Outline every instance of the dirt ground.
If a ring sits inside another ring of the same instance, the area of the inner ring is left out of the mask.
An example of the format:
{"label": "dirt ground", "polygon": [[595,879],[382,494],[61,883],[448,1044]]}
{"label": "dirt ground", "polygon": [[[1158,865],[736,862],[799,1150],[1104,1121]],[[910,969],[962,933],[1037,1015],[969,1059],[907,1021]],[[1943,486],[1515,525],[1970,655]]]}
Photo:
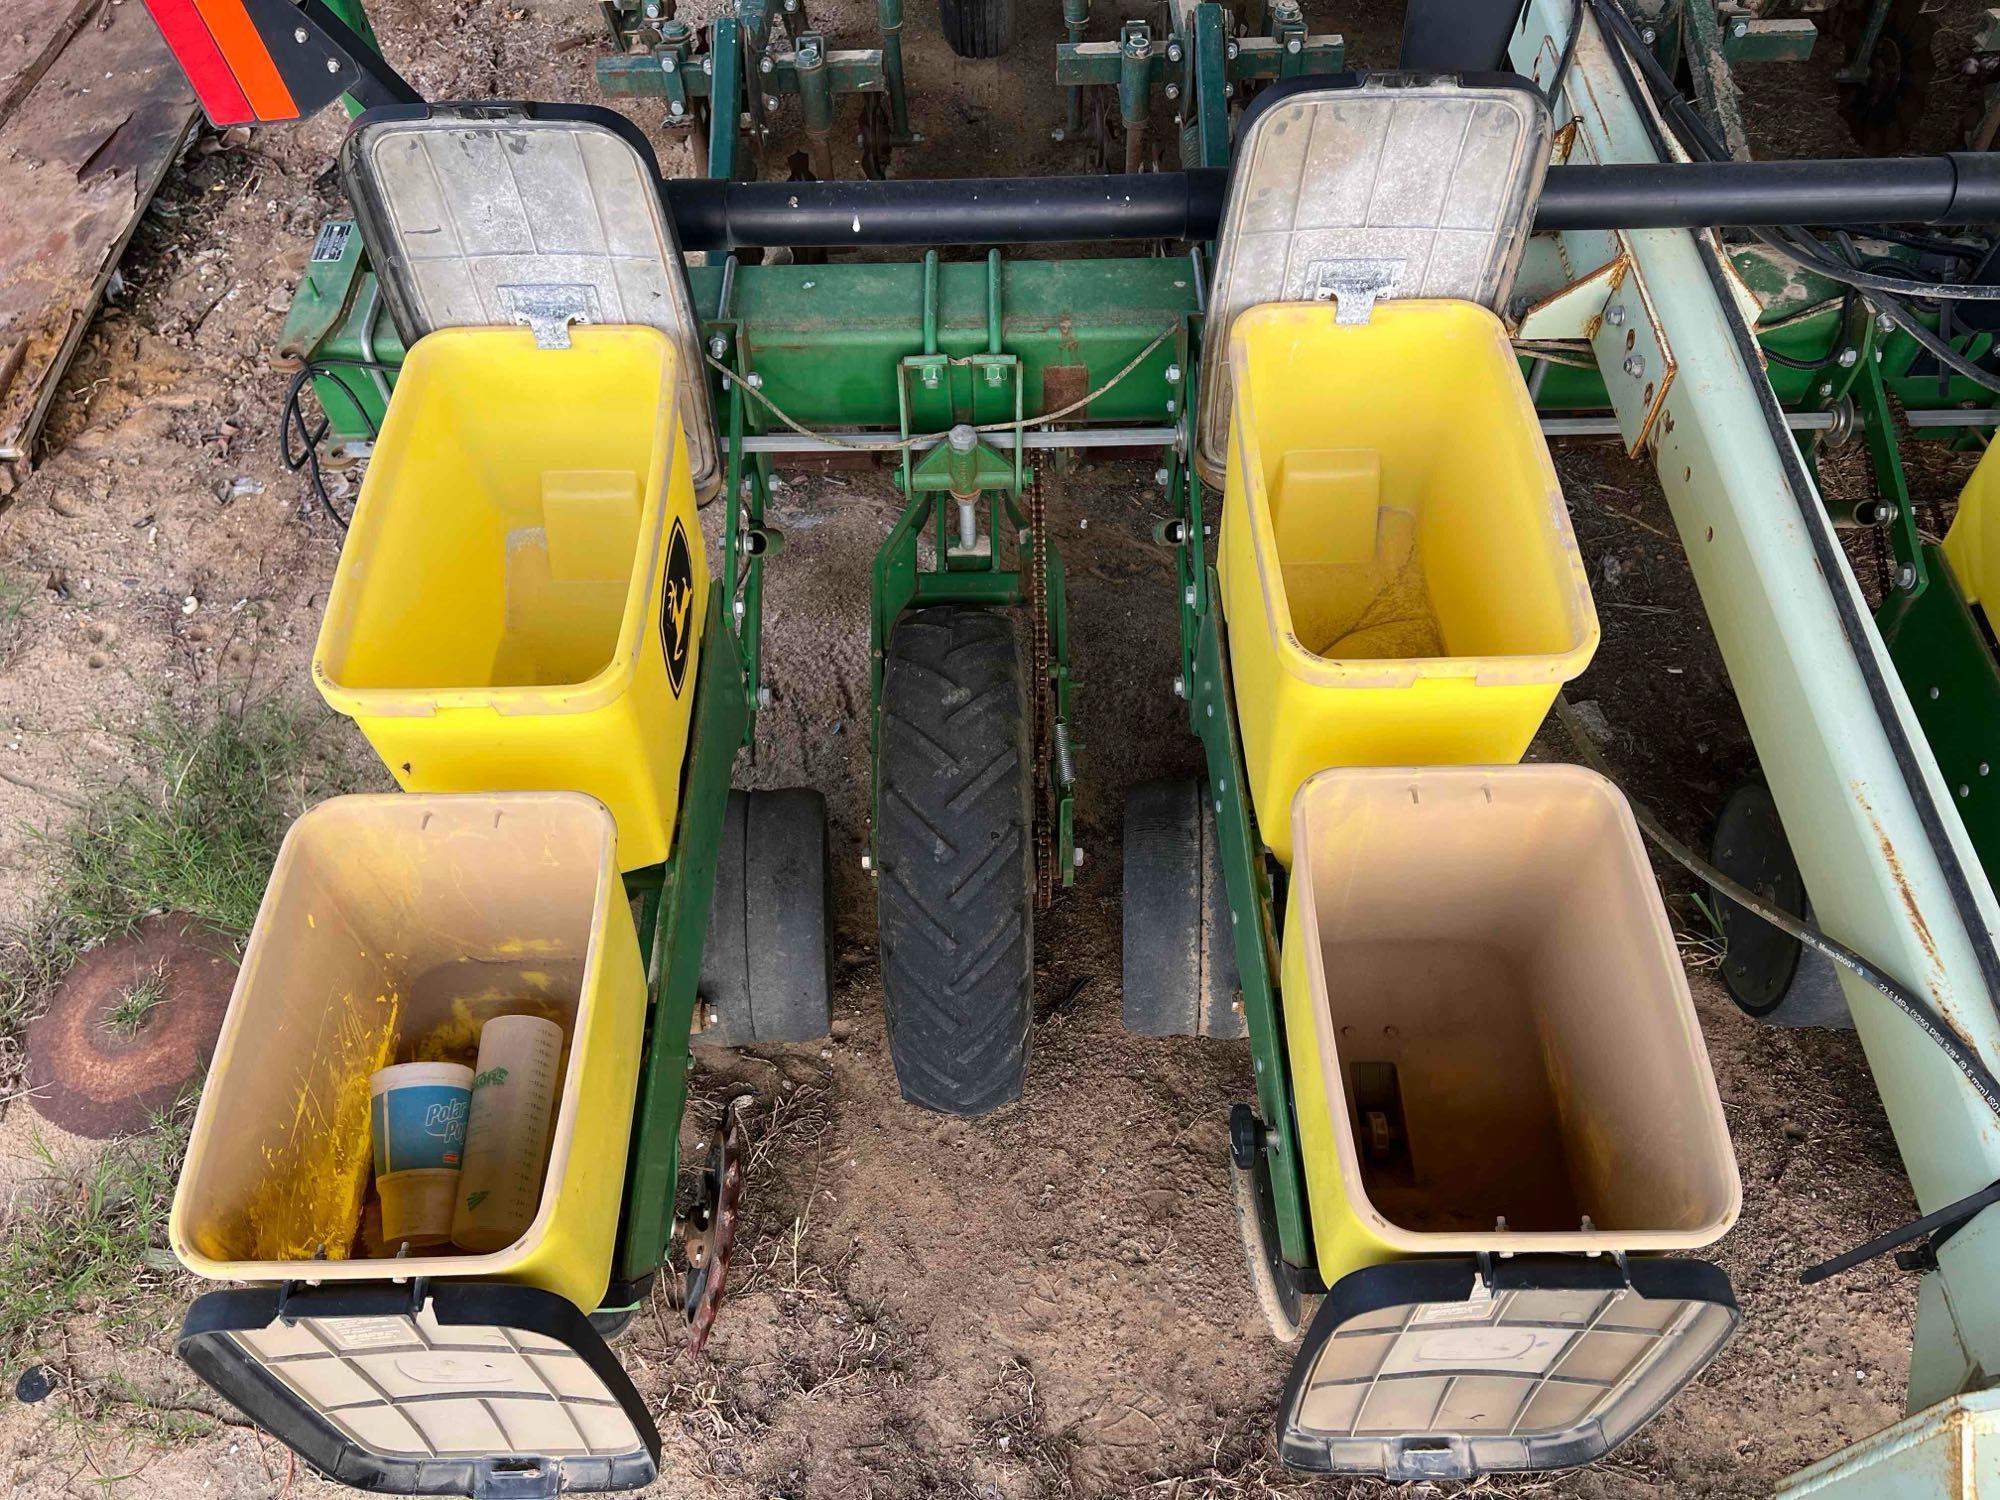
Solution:
{"label": "dirt ground", "polygon": [[[1131,1038],[1119,1026],[1120,811],[1132,782],[1199,767],[1175,698],[1172,570],[1149,536],[1161,506],[1148,472],[1114,462],[1074,480],[1055,529],[1069,561],[1083,759],[1080,885],[1040,924],[1034,1057],[1022,1103],[976,1122],[926,1115],[899,1102],[884,1039],[869,887],[857,860],[866,811],[867,565],[894,508],[887,482],[853,474],[787,483],[773,514],[789,545],[769,576],[766,652],[775,699],[739,781],[822,788],[832,807],[838,929],[835,1034],[826,1044],[703,1059],[696,1116],[739,1079],[759,1090],[743,1259],[706,1357],[690,1358],[678,1316],[658,1298],[619,1346],[665,1435],[661,1496],[1000,1496],[1369,1493],[1280,1471],[1270,1421],[1288,1358],[1264,1333],[1244,1276],[1224,1157],[1227,1107],[1251,1091],[1245,1045]],[[25,921],[36,899],[29,829],[59,823],[87,775],[130,765],[123,729],[163,690],[185,704],[242,679],[306,702],[306,664],[340,537],[278,460],[276,334],[317,224],[342,206],[330,163],[340,123],[326,119],[228,144],[205,131],[138,231],[122,279],[63,385],[38,468],[0,519],[0,576],[27,585],[27,604],[0,644],[0,923]],[[1742,1300],[1744,1327],[1730,1350],[1653,1425],[1602,1464],[1552,1480],[1486,1485],[1495,1494],[1744,1496],[1900,1416],[1915,1286],[1883,1263],[1809,1290],[1797,1270],[1908,1215],[1910,1194],[1853,1036],[1762,1029],[1738,1015],[1691,942],[1691,976],[1743,1173],[1744,1216],[1716,1253]],[[1652,475],[1601,444],[1558,454],[1604,625],[1604,648],[1572,696],[1600,707],[1627,784],[1691,838],[1755,761]],[[85,1309],[67,1337],[68,1389],[33,1407],[0,1395],[0,1484],[23,1496],[330,1493],[204,1391],[172,1358],[169,1327],[113,1341]],[[896,166],[907,176],[1080,171],[1080,151],[1054,142],[1056,6],[1025,6],[1015,52],[997,63],[953,59],[921,3],[905,31],[919,145]],[[390,57],[428,97],[592,98],[599,17],[586,0],[382,0],[371,9]],[[1801,67],[1746,70],[1753,134],[1771,155],[1846,154],[1824,58]],[[1965,54],[1974,7],[1948,9],[1928,150],[1955,145],[1968,90],[1950,71]],[[1316,2],[1308,19],[1344,33],[1358,63],[1393,60],[1397,7]],[[1,1182],[33,1192],[37,1137],[74,1152],[19,1101],[0,1104]],[[870,3],[815,5],[824,29],[861,44]],[[1944,499],[1963,465],[1927,463],[1914,476],[1926,498]],[[689,170],[686,149],[640,109],[670,172]],[[113,1402],[80,1394],[113,1369],[139,1394]],[[1667,881],[1678,926],[1702,929],[1678,881]],[[343,725],[335,736],[359,767],[367,752]],[[114,24],[147,24],[134,0],[123,0]],[[1570,756],[1558,730],[1534,754]],[[1844,461],[1830,484],[1866,482]]]}

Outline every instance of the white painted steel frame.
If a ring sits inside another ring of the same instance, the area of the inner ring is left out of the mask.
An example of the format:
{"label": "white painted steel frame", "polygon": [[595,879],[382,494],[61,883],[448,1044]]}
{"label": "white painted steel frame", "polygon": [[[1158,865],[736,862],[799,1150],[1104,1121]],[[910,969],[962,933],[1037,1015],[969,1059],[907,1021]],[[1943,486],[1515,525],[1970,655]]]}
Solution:
{"label": "white painted steel frame", "polygon": [[[1744,320],[1713,238],[1681,231],[1637,230],[1617,236],[1563,235],[1566,272],[1578,279],[1625,249],[1650,319],[1624,314],[1646,334],[1636,376],[1612,336],[1592,340],[1628,446],[1650,457],[1657,469],[1712,627],[1819,919],[1829,932],[1923,995],[2000,1071],[2000,912],[1816,492],[1748,344]],[[1849,1005],[1920,1206],[1927,1212],[2000,1179],[2000,1125],[1937,1047],[1868,985],[1844,976]],[[1921,1299],[1910,1398],[1913,1409],[2000,1379],[2000,1213],[1990,1210],[1945,1244]],[[1582,32],[1555,114],[1557,129],[1576,121],[1570,161],[1647,162],[1662,159],[1662,135],[1649,105],[1634,94],[1586,6]],[[1530,0],[1511,49],[1514,68],[1540,81],[1550,78],[1573,14],[1572,0]]]}

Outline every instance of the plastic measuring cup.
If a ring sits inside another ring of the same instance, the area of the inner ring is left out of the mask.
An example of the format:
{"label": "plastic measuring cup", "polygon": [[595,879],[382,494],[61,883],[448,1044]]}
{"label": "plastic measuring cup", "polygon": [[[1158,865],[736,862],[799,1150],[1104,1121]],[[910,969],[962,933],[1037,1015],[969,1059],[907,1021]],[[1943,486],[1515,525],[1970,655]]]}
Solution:
{"label": "plastic measuring cup", "polygon": [[561,1025],[539,1016],[515,1015],[490,1019],[481,1030],[477,1068],[473,1080],[465,1153],[451,1225],[451,1241],[466,1251],[482,1253],[511,1246],[532,1225],[541,1201],[545,1160],[552,1127],[564,1033]]}

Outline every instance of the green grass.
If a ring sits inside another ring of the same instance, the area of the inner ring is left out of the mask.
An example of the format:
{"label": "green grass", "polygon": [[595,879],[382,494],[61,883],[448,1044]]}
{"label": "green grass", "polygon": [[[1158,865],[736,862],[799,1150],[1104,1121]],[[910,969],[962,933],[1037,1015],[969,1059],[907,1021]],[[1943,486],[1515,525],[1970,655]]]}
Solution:
{"label": "green grass", "polygon": [[[266,701],[208,702],[197,713],[161,705],[132,734],[137,775],[97,787],[66,827],[45,832],[38,841],[48,887],[41,915],[0,954],[0,1093],[14,1084],[20,1030],[80,952],[128,931],[142,916],[161,911],[185,911],[233,940],[248,935],[283,831],[304,807],[335,788],[312,752],[323,717]],[[112,1333],[152,1338],[179,1308],[162,1294],[177,1276],[165,1251],[167,1217],[192,1115],[192,1096],[145,1132],[107,1145],[94,1162],[70,1172],[48,1160],[49,1183],[0,1228],[0,1367],[8,1378],[39,1354],[58,1325],[77,1315],[94,1317]],[[135,985],[106,1023],[135,1029],[165,992],[154,979]]]}
{"label": "green grass", "polygon": [[162,704],[128,734],[141,775],[99,785],[65,827],[41,831],[37,843],[49,888],[38,919],[0,950],[0,1093],[12,1080],[6,1064],[22,1029],[79,953],[129,930],[142,917],[161,911],[185,911],[225,936],[241,940],[253,923],[278,843],[293,817],[333,788],[311,753],[326,716],[267,701],[204,704],[195,710]]}
{"label": "green grass", "polygon": [[156,972],[133,985],[110,1010],[101,1023],[104,1030],[114,1036],[127,1039],[135,1036],[149,1014],[167,998],[168,991],[164,974]]}
{"label": "green grass", "polygon": [[24,614],[36,591],[32,585],[10,573],[0,573],[0,641],[5,641]]}
{"label": "green grass", "polygon": [[146,1132],[108,1144],[97,1158],[74,1171],[64,1171],[43,1151],[50,1182],[32,1209],[17,1215],[0,1234],[0,1372],[10,1384],[21,1368],[46,1352],[47,1337],[63,1322],[79,1315],[96,1316],[111,1332],[155,1333],[169,1315],[161,1300],[175,1273],[156,1271],[151,1253],[164,1244],[170,1204],[191,1121],[191,1100],[159,1118]]}
{"label": "green grass", "polygon": [[35,586],[11,572],[0,571],[0,667],[9,664],[25,641],[27,632],[23,619],[37,592]]}
{"label": "green grass", "polygon": [[142,916],[161,910],[187,911],[223,933],[246,935],[255,917],[278,842],[289,823],[316,794],[305,774],[319,720],[278,704],[263,702],[217,710],[190,721],[162,707],[133,733],[136,760],[153,770],[148,782],[127,781],[105,788],[51,844],[58,880],[55,899],[80,946],[122,933]]}

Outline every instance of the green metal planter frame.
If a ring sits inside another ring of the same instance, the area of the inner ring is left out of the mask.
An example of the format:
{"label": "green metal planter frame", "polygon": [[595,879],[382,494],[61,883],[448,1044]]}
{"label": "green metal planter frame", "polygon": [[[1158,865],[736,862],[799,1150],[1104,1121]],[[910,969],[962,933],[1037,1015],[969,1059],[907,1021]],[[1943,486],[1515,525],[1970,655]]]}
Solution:
{"label": "green metal planter frame", "polygon": [[[1544,420],[1609,411],[1629,453],[1655,465],[1821,922],[1922,993],[1990,1062],[2000,1063],[1991,865],[1997,837],[1986,743],[2000,716],[2000,675],[1939,554],[1919,536],[1898,457],[1903,433],[1963,442],[1993,407],[1989,394],[1939,373],[1906,335],[1881,329],[1834,288],[1702,234],[1576,230],[1538,239],[1519,278],[1523,306],[1571,295],[1580,306],[1570,338],[1523,351]],[[689,273],[704,334],[727,367],[728,470],[723,575],[713,601],[675,856],[639,894],[656,985],[617,1270],[629,1284],[661,1262],[669,1242],[691,1009],[729,764],[754,722],[760,678],[761,567],[778,540],[763,524],[771,461],[746,445],[767,430],[765,397],[811,429],[876,432],[895,445],[904,506],[874,564],[870,627],[878,697],[881,649],[904,607],[947,600],[1046,610],[1055,642],[1067,639],[1058,557],[1044,599],[1031,601],[1002,547],[954,562],[948,527],[954,493],[977,493],[989,537],[1022,530],[1027,466],[1019,438],[987,435],[968,453],[910,444],[917,435],[1046,412],[1138,355],[1169,325],[1175,334],[1078,415],[1079,423],[1180,426],[1160,465],[1181,597],[1180,687],[1204,750],[1222,850],[1272,1205],[1282,1258],[1310,1285],[1314,1264],[1284,1042],[1276,960],[1283,889],[1267,861],[1247,798],[1201,488],[1186,467],[1204,282],[1200,258],[947,262],[700,266]],[[1921,1206],[1932,1209],[2000,1177],[2000,1128],[1930,1042],[1858,984],[1848,998]],[[1088,11],[1072,0],[1062,83],[1120,87],[1149,109],[1151,88],[1181,90],[1184,162],[1225,159],[1233,62],[1216,5],[1198,4],[1166,46],[1082,42]],[[2000,1225],[1990,1213],[1951,1238],[1923,1283],[1911,1390],[1913,1405],[1945,1398],[2000,1366]],[[310,268],[286,330],[292,350],[327,365],[318,384],[339,433],[365,438],[391,378],[358,362],[400,359],[358,260],[336,258]],[[1863,432],[1877,476],[1896,586],[1872,623],[1813,484],[1812,457],[1842,427]],[[1573,162],[1650,161],[1659,153],[1588,12],[1558,110]],[[1564,50],[1570,0],[1529,0],[1512,61],[1525,76],[1546,77]],[[1755,330],[1745,329],[1731,273],[1762,305]],[[1959,349],[1983,357],[1992,335],[1961,334]],[[1763,368],[1751,335],[1788,358]],[[1780,428],[1785,413],[1806,426],[1796,445]]]}

